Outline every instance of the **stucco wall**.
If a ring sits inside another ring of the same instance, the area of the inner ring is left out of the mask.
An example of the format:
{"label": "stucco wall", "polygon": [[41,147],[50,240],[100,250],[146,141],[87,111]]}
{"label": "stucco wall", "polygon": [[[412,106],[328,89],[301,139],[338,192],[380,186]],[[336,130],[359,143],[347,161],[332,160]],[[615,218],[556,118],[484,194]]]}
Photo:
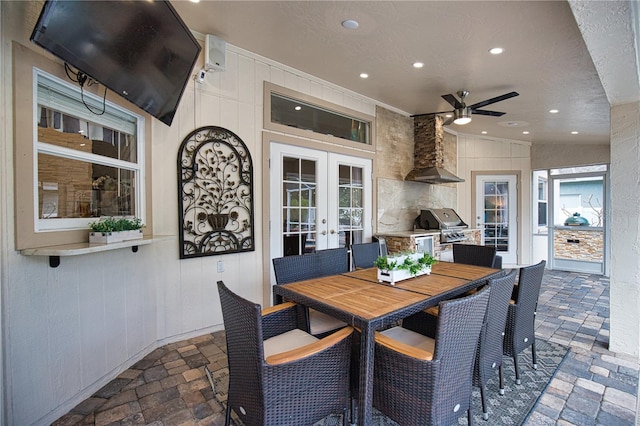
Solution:
{"label": "stucco wall", "polygon": [[531,170],[537,170],[598,164],[608,164],[610,161],[610,145],[604,144],[577,145],[559,144],[536,144],[531,147]]}
{"label": "stucco wall", "polygon": [[611,107],[612,128],[611,141],[611,169],[610,173],[611,185],[610,228],[611,237],[610,316],[611,327],[610,340],[610,350],[640,356],[640,282],[640,205],[638,201],[638,188],[640,188],[640,117],[640,102]]}

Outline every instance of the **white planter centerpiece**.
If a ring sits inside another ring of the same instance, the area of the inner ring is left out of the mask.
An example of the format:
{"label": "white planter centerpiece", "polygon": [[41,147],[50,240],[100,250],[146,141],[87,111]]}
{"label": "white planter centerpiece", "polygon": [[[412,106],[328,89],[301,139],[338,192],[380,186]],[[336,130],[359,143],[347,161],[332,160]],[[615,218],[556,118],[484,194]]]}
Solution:
{"label": "white planter centerpiece", "polygon": [[430,274],[432,265],[437,262],[434,257],[427,253],[405,253],[394,256],[384,257],[378,257],[374,264],[378,268],[377,275],[378,282],[389,282],[392,286],[397,282],[420,275]]}
{"label": "white planter centerpiece", "polygon": [[120,218],[106,217],[99,221],[88,224],[91,230],[89,234],[89,243],[112,243],[138,239],[143,239],[142,224],[139,218],[128,219],[124,217]]}

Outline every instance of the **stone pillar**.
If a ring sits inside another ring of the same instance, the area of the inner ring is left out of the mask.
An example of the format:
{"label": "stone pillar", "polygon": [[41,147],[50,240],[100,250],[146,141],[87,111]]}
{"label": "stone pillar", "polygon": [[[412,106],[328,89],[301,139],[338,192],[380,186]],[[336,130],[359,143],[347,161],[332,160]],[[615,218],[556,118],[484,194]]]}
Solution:
{"label": "stone pillar", "polygon": [[640,102],[611,107],[611,193],[609,210],[610,214],[611,267],[610,294],[610,350],[640,356]]}

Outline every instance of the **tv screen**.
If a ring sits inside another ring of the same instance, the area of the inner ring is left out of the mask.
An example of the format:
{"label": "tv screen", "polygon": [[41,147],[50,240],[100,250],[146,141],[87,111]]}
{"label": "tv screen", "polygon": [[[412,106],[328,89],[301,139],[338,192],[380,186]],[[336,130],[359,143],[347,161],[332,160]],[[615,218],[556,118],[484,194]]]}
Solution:
{"label": "tv screen", "polygon": [[167,125],[171,124],[183,92],[201,49],[200,45],[168,1],[71,1],[47,0],[31,36],[31,40],[77,69],[149,113]]}

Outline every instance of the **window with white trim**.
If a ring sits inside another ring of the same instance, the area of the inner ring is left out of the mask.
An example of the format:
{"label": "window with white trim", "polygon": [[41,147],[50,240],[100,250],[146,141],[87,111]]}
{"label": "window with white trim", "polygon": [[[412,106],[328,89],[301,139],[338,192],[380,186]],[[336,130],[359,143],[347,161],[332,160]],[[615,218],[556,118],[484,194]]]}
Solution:
{"label": "window with white trim", "polygon": [[80,89],[38,69],[34,69],[34,151],[35,155],[34,182],[38,184],[34,194],[35,232],[87,228],[88,223],[102,216],[133,216],[141,218],[144,223],[145,213],[144,118],[92,94]]}

